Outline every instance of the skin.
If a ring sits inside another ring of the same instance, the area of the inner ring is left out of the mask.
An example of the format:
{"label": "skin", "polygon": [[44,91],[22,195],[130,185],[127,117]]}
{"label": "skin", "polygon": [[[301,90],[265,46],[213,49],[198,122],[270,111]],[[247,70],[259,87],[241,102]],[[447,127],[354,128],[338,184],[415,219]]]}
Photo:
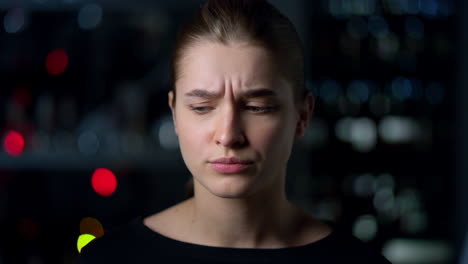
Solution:
{"label": "skin", "polygon": [[[303,136],[313,110],[313,98],[310,93],[299,105],[295,103],[293,89],[290,84],[277,70],[269,53],[264,48],[237,42],[226,45],[203,40],[189,47],[184,57],[180,77],[176,82],[177,97],[174,104],[173,92],[169,92],[169,103],[183,159],[194,178],[194,197],[148,218],[143,221],[152,230],[181,241],[204,245],[240,248],[278,248],[302,245],[318,240],[329,234],[330,229],[288,201],[284,190],[287,164],[294,140]],[[234,157],[250,161],[248,169],[238,173],[221,173],[211,168],[211,162],[222,157]]]}

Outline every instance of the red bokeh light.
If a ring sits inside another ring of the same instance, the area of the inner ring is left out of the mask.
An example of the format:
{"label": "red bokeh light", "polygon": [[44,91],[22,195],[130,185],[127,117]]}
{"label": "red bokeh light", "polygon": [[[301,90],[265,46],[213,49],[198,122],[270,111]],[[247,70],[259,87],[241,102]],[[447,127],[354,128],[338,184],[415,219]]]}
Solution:
{"label": "red bokeh light", "polygon": [[55,49],[49,53],[46,59],[46,68],[48,73],[52,75],[58,75],[63,73],[66,69],[68,65],[68,56],[65,50],[63,49]]}
{"label": "red bokeh light", "polygon": [[10,131],[6,136],[4,142],[4,147],[6,152],[10,155],[14,157],[18,156],[23,152],[25,144],[25,142],[24,138],[19,132],[15,131]]}
{"label": "red bokeh light", "polygon": [[117,185],[117,180],[115,176],[110,170],[103,168],[100,168],[96,169],[92,176],[91,181],[92,186],[96,193],[97,193],[102,196],[106,197],[111,195],[115,192]]}

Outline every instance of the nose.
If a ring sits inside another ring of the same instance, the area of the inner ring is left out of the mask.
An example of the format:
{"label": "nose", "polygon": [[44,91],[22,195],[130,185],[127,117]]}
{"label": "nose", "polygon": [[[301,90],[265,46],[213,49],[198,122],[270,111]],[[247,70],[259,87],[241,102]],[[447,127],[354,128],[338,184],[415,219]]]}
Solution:
{"label": "nose", "polygon": [[239,115],[235,110],[234,107],[229,107],[220,117],[216,130],[215,138],[216,144],[228,148],[238,148],[243,146],[246,142],[246,138],[244,133]]}

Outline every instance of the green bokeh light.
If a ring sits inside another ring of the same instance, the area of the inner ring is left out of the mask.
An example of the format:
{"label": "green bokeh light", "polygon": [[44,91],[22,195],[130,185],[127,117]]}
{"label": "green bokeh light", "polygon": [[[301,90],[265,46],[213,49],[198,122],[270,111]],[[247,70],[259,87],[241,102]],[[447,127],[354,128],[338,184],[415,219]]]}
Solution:
{"label": "green bokeh light", "polygon": [[78,237],[77,246],[78,252],[81,253],[81,249],[89,243],[96,238],[96,237],[90,234],[83,234]]}

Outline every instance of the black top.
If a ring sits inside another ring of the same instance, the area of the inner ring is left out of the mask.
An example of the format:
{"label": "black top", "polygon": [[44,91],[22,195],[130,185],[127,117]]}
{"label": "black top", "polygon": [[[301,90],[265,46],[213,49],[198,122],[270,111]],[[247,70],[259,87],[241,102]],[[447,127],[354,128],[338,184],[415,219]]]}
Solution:
{"label": "black top", "polygon": [[153,231],[144,225],[142,219],[138,218],[119,230],[107,233],[102,237],[93,241],[83,249],[79,259],[79,264],[110,263],[214,263],[220,264],[225,263],[314,263],[359,263],[386,264],[390,263],[381,255],[371,250],[361,241],[343,232],[335,230],[328,236],[318,241],[303,246],[275,249],[263,249],[231,248],[207,246],[178,241]]}

